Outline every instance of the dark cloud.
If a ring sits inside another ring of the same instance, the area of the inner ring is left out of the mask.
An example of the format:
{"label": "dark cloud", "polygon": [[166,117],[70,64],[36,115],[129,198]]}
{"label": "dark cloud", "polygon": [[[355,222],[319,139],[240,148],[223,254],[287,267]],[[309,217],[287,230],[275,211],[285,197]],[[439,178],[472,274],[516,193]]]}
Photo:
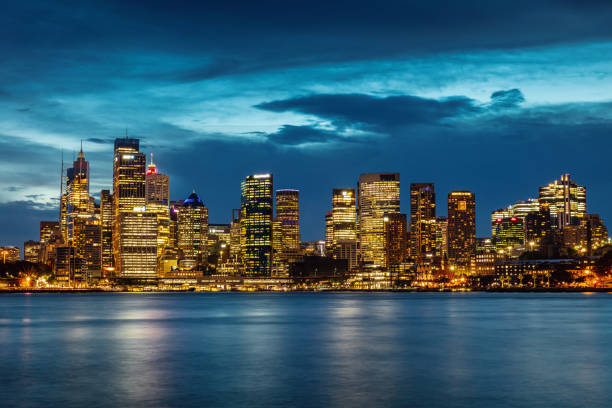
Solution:
{"label": "dark cloud", "polygon": [[342,139],[332,132],[327,131],[314,128],[310,126],[301,126],[285,125],[277,132],[266,135],[268,139],[272,144],[293,146],[311,143],[328,143],[341,140]]}
{"label": "dark cloud", "polygon": [[437,123],[444,119],[462,115],[480,112],[481,110],[472,99],[461,96],[446,98],[439,100],[422,98],[414,96],[393,96],[382,98],[361,94],[320,94],[283,100],[268,102],[256,105],[260,109],[275,112],[282,112],[293,111],[316,116],[322,119],[331,120],[338,129],[354,126],[374,131],[378,131],[418,124],[432,124]]}
{"label": "dark cloud", "polygon": [[[200,68],[168,70],[155,64],[144,64],[157,68],[144,73],[186,80],[208,78],[282,66],[295,66],[313,63],[371,59],[443,52],[490,49],[509,49],[528,46],[607,39],[611,37],[612,3],[596,1],[541,1],[485,2],[474,0],[451,2],[440,0],[426,2],[390,0],[377,8],[365,0],[357,0],[351,3],[316,0],[308,2],[283,1],[255,2],[207,2],[183,1],[172,5],[162,0],[147,2],[146,12],[139,3],[99,0],[84,2],[47,2],[43,1],[9,2],[0,16],[0,49],[8,56],[21,59],[21,73],[28,79],[36,72],[53,75],[55,66],[66,68],[99,65],[112,56],[123,55],[128,63],[136,53],[193,56],[207,55],[214,62],[196,65]],[[114,61],[104,68],[115,76],[132,77],[131,66],[124,63],[119,69]],[[91,81],[91,70],[75,69],[75,83]],[[96,54],[88,52],[95,43]]]}
{"label": "dark cloud", "polygon": [[515,88],[516,89],[504,90],[496,91],[491,94],[491,108],[509,108],[516,107],[526,100],[525,99],[521,91]]}
{"label": "dark cloud", "polygon": [[88,138],[84,140],[91,143],[100,144],[109,144],[113,143],[114,139],[92,138]]}

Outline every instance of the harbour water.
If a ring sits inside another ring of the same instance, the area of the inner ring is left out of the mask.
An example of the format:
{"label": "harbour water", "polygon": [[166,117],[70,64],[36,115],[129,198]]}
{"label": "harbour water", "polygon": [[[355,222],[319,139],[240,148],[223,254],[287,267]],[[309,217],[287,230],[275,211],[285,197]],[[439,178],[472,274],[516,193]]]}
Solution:
{"label": "harbour water", "polygon": [[344,407],[400,406],[415,407],[612,407],[612,294],[552,293],[185,293],[92,293],[88,294],[0,294],[0,406],[37,407],[112,407],[116,406],[211,407],[261,406]]}

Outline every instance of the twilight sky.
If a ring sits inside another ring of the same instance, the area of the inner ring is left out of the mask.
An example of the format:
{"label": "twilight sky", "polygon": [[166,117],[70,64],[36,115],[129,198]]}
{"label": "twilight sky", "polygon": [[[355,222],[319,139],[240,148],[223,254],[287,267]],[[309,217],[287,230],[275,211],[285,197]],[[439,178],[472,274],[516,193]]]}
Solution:
{"label": "twilight sky", "polygon": [[211,223],[227,223],[240,201],[240,181],[248,174],[272,171],[276,187],[301,189],[302,240],[323,239],[325,215],[331,204],[332,187],[355,187],[360,172],[401,172],[403,212],[409,212],[408,188],[411,182],[435,182],[439,215],[446,215],[446,195],[452,189],[468,189],[476,192],[478,236],[490,235],[489,211],[538,194],[536,189],[568,171],[577,182],[587,186],[588,212],[598,213],[612,226],[612,159],[612,2],[575,0],[555,1],[337,1],[203,2],[49,1],[6,1],[0,19],[0,244],[21,246],[25,239],[38,239],[38,221],[57,219],[61,149],[69,162],[81,139],[91,167],[91,193],[99,197],[99,189],[112,187],[112,140],[126,133],[141,139],[141,151],[154,153],[159,170],[171,176],[171,199],[186,198],[194,187],[209,208]]}

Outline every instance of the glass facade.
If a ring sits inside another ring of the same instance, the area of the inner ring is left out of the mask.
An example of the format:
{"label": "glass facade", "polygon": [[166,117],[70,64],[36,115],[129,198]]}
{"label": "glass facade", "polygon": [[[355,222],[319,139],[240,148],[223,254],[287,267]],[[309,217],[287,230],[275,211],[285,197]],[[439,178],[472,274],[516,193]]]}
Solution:
{"label": "glass facade", "polygon": [[272,264],[273,200],[273,176],[269,174],[258,174],[246,177],[241,186],[241,213],[240,217],[241,237],[241,258],[245,276],[271,276]]}
{"label": "glass facade", "polygon": [[475,249],[476,232],[475,217],[475,194],[468,191],[453,191],[448,194],[447,240],[448,250],[448,258],[453,264],[469,263],[470,257]]}
{"label": "glass facade", "polygon": [[373,173],[371,174],[362,174],[359,179],[358,186],[358,237],[360,244],[361,261],[372,266],[385,267],[385,245],[384,216],[400,212],[400,173]]}

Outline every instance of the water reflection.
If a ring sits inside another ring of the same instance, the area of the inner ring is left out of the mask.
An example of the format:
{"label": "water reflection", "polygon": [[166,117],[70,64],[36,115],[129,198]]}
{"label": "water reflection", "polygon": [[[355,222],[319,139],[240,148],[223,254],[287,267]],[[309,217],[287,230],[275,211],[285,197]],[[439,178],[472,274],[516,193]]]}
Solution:
{"label": "water reflection", "polygon": [[442,293],[420,294],[321,294],[217,294],[41,295],[0,297],[0,396],[5,406],[321,406],[426,406],[430,407],[549,406],[612,406],[607,386],[612,382],[612,357],[608,352],[612,339],[610,294],[454,294]]}

